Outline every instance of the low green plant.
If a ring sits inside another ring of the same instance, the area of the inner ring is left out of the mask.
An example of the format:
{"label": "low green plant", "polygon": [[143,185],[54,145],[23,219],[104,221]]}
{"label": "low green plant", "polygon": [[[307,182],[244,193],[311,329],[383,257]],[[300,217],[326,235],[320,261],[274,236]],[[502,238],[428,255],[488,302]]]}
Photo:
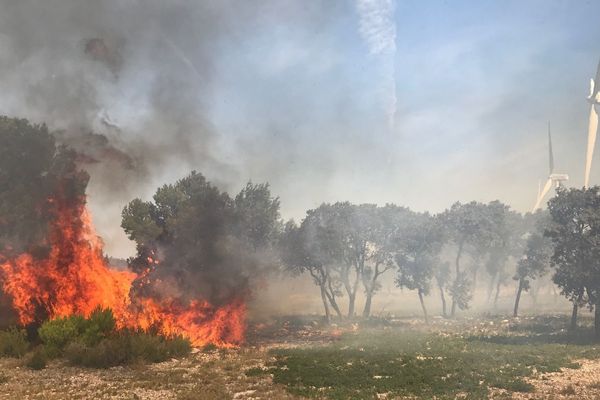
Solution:
{"label": "low green plant", "polygon": [[80,366],[96,368],[106,368],[119,365],[130,364],[138,361],[151,362],[161,362],[176,357],[187,355],[191,350],[191,345],[189,341],[181,337],[167,337],[135,331],[122,331],[106,338],[94,345],[88,345],[82,342],[73,342],[65,348],[64,355],[71,364]]}
{"label": "low green plant", "polygon": [[39,370],[43,369],[47,366],[48,358],[45,349],[40,345],[32,354],[28,359],[26,363],[27,367],[34,370]]}
{"label": "low green plant", "polygon": [[74,315],[67,317],[61,317],[50,320],[43,323],[38,330],[38,334],[41,341],[50,348],[60,351],[69,343],[81,337],[85,329],[86,322],[85,318],[79,315]]}
{"label": "low green plant", "polygon": [[54,319],[44,322],[38,330],[38,334],[41,340],[46,346],[48,355],[55,357],[61,354],[64,348],[69,344],[73,342],[81,342],[89,346],[96,345],[115,331],[116,323],[112,311],[109,309],[98,308],[92,312],[88,318],[78,315]]}
{"label": "low green plant", "polygon": [[7,357],[15,357],[19,358],[25,355],[29,348],[29,344],[27,340],[26,333],[25,331],[13,327],[8,329],[4,331],[0,331],[0,356]]}

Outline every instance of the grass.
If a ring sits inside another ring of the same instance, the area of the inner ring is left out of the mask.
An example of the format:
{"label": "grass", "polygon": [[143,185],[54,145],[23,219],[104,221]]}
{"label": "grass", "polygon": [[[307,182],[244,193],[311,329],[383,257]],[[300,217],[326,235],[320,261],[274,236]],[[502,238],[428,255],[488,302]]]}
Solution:
{"label": "grass", "polygon": [[[505,389],[510,392],[532,392],[535,388],[523,378],[538,373],[558,371],[562,368],[577,368],[579,364],[573,363],[573,359],[600,357],[600,346],[564,343],[565,338],[544,331],[543,342],[537,329],[543,328],[538,325],[528,332],[520,330],[518,340],[510,333],[484,336],[462,336],[458,334],[430,334],[384,330],[347,334],[338,342],[327,346],[272,350],[275,359],[266,370],[252,369],[247,371],[246,375],[273,374],[275,383],[286,385],[290,393],[300,396],[336,399],[370,399],[387,392],[388,397],[401,396],[415,396],[421,398],[454,399],[457,395],[469,399],[488,398],[489,388]],[[578,335],[576,342],[580,343],[582,339]]]}

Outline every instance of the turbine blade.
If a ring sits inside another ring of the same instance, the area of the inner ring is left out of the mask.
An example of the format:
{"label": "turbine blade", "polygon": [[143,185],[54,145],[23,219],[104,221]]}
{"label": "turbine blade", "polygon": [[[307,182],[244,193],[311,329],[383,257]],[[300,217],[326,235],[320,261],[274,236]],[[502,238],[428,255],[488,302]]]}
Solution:
{"label": "turbine blade", "polygon": [[600,87],[596,87],[596,86],[600,80],[600,59],[597,68],[596,75],[594,81],[594,86],[592,94],[592,101],[596,96],[597,94],[600,89]]}
{"label": "turbine blade", "polygon": [[585,172],[584,181],[584,187],[588,188],[594,149],[597,135],[598,125],[598,115],[595,109],[594,104],[591,105],[589,120],[588,138],[586,158]]}
{"label": "turbine blade", "polygon": [[550,129],[550,123],[548,123],[548,132],[549,152],[549,173],[552,174],[554,170],[554,160],[553,156],[552,143]]}
{"label": "turbine blade", "polygon": [[532,212],[534,212],[540,207],[543,200],[546,195],[551,188],[552,186],[552,180],[548,179],[537,200]]}

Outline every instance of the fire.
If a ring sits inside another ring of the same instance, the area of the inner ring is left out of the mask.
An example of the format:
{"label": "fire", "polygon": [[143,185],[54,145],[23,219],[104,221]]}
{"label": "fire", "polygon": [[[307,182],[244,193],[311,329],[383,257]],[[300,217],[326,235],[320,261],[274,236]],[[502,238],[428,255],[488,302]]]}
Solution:
{"label": "fire", "polygon": [[[200,298],[184,303],[175,299],[131,298],[131,288],[138,275],[129,271],[120,271],[110,268],[102,254],[102,243],[93,230],[90,217],[83,202],[77,206],[56,206],[56,214],[48,236],[48,254],[40,259],[27,252],[10,258],[0,255],[0,271],[3,291],[10,296],[20,323],[24,325],[43,320],[77,314],[87,316],[95,309],[99,307],[112,309],[118,326],[143,330],[154,329],[165,335],[182,335],[190,339],[193,345],[202,346],[210,343],[223,347],[232,347],[240,344],[244,341],[246,306],[240,299],[216,308]],[[153,264],[158,267],[158,260],[154,259]]]}

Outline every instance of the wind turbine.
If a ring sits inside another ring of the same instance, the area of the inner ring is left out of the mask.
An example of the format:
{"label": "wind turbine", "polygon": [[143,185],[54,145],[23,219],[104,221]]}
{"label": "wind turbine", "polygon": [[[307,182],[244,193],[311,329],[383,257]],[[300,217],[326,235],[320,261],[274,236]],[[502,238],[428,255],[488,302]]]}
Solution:
{"label": "wind turbine", "polygon": [[549,155],[549,175],[547,180],[541,192],[538,188],[538,194],[537,199],[532,211],[534,212],[540,207],[543,200],[554,183],[556,188],[560,187],[564,181],[567,181],[570,177],[566,174],[554,173],[554,159],[553,155],[551,135],[550,128],[550,122],[548,125],[548,133]]}
{"label": "wind turbine", "polygon": [[592,161],[595,144],[598,128],[598,115],[595,106],[600,104],[600,62],[599,62],[596,73],[595,79],[591,79],[590,86],[590,94],[587,100],[591,105],[590,109],[588,133],[588,139],[586,159],[584,182],[584,187],[588,187]]}

